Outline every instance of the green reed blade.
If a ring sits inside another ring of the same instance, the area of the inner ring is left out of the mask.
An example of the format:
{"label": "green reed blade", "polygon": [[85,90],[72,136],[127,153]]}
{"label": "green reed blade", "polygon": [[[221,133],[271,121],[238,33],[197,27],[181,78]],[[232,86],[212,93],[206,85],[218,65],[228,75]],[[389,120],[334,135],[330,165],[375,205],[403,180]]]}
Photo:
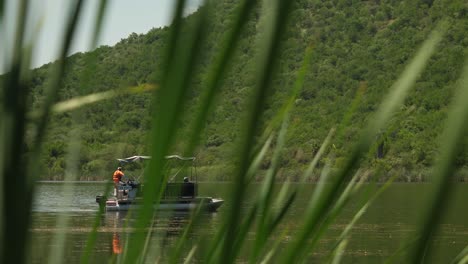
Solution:
{"label": "green reed blade", "polygon": [[[150,224],[147,231],[146,236],[143,247],[142,252],[138,258],[139,259],[138,263],[144,263],[146,257],[150,247],[150,241],[151,237],[153,234],[153,230],[155,223],[158,220],[154,219],[156,218],[156,213],[154,213]],[[129,219],[131,218],[126,218]],[[125,259],[124,257],[123,259]]]}
{"label": "green reed blade", "polygon": [[451,176],[455,173],[455,157],[462,151],[460,143],[467,133],[468,125],[468,104],[465,102],[468,97],[468,62],[463,71],[458,90],[454,98],[454,101],[449,112],[445,128],[441,138],[441,149],[439,158],[435,165],[433,173],[433,192],[428,203],[428,210],[424,215],[422,227],[420,231],[421,236],[417,242],[410,257],[411,263],[419,263],[423,262],[428,249],[431,243],[431,239],[443,215],[446,210],[446,206],[450,198],[451,191],[453,186],[453,180]]}
{"label": "green reed blade", "polygon": [[347,246],[349,240],[345,239],[338,244],[338,246],[335,251],[330,262],[332,264],[337,264],[341,263],[341,261],[344,255],[344,252]]}
{"label": "green reed blade", "polygon": [[[358,171],[353,177],[348,184],[334,204],[330,210],[323,218],[322,222],[317,225],[311,233],[309,237],[310,241],[307,245],[307,248],[313,249],[319,240],[327,230],[339,213],[344,207],[354,193],[358,191],[359,187],[362,186],[362,182],[357,180],[360,175]],[[314,192],[314,196],[317,199],[313,199],[309,205],[309,211],[305,214],[310,214],[312,211],[316,203],[320,199],[320,195],[326,192],[328,186],[325,184],[326,180],[322,180],[323,187],[318,190],[316,196]],[[298,258],[302,258],[299,255]]]}
{"label": "green reed blade", "polygon": [[271,83],[274,68],[279,48],[280,39],[284,31],[292,1],[278,1],[272,17],[272,22],[270,25],[271,35],[266,38],[264,57],[260,60],[258,77],[259,77],[257,85],[253,91],[252,99],[246,122],[244,125],[244,132],[241,138],[238,157],[240,158],[239,165],[235,173],[234,184],[231,195],[232,205],[229,212],[227,212],[225,220],[228,228],[226,234],[226,238],[223,246],[222,255],[226,263],[233,263],[235,256],[232,245],[236,237],[235,228],[241,217],[241,204],[245,194],[245,176],[249,166],[249,162],[252,155],[252,146],[254,146],[256,132],[259,124],[260,114],[263,109],[268,89]]}
{"label": "green reed blade", "polygon": [[464,264],[468,263],[468,244],[454,259],[451,263],[452,264]]}
{"label": "green reed blade", "polygon": [[226,223],[223,221],[215,236],[211,241],[210,245],[207,250],[204,258],[207,264],[208,263],[216,263],[216,260],[220,258],[218,254],[221,254],[222,245],[224,242],[225,236],[225,232],[227,229]]}
{"label": "green reed blade", "polygon": [[[94,219],[92,229],[90,233],[88,234],[87,241],[85,245],[85,247],[80,259],[80,263],[82,264],[91,262],[91,255],[97,240],[97,230],[101,223],[101,217],[104,212],[105,214],[105,201],[104,201],[99,204],[99,208]],[[113,183],[112,181],[108,181],[105,186],[104,191],[103,193],[106,194],[110,192],[113,187]]]}
{"label": "green reed blade", "polygon": [[[211,244],[205,256],[205,261],[208,263],[218,263],[225,258],[221,255],[223,247],[222,247],[225,242],[227,229],[226,222],[223,221],[223,223],[221,227],[217,233],[215,239],[213,239]],[[253,222],[258,211],[258,207],[255,203],[254,205],[249,211],[243,222],[240,224],[236,225],[236,231],[237,235],[234,242],[232,243],[233,249],[234,254],[237,254],[240,250],[248,232]]]}
{"label": "green reed blade", "polygon": [[[110,90],[109,91],[101,92],[94,93],[82,96],[77,96],[68,100],[59,102],[53,105],[51,109],[51,113],[62,113],[72,111],[88,105],[97,103],[102,101],[111,99],[121,95],[132,94],[147,92],[157,89],[157,85],[147,84],[141,84],[141,85]],[[32,120],[34,121],[40,117],[40,112],[36,111],[28,113],[28,119]],[[94,68],[93,64],[94,64],[93,60],[90,60],[87,64],[90,68]]]}
{"label": "green reed blade", "polygon": [[[146,181],[143,200],[144,201],[143,208],[137,211],[138,215],[136,226],[136,235],[135,242],[128,249],[128,251],[124,260],[125,263],[130,263],[139,256],[145,239],[143,228],[149,225],[150,219],[153,215],[152,205],[153,201],[158,202],[158,198],[160,194],[159,190],[163,187],[155,185],[163,183],[161,170],[164,166],[164,162],[163,158],[168,148],[164,140],[159,139],[163,129],[167,129],[164,125],[168,126],[161,121],[162,118],[153,114],[153,126],[151,135],[152,151],[153,156],[145,175],[145,183]],[[177,37],[180,35],[182,14],[185,4],[185,0],[178,0],[174,12],[174,18],[172,24],[169,41],[167,44],[167,50],[165,54],[164,67],[165,74],[162,76],[166,79],[170,68],[169,67],[174,58],[175,49],[177,42]],[[167,89],[166,84],[167,80],[164,80],[162,89]],[[156,92],[153,100],[157,101]],[[170,98],[171,102],[176,101],[172,98]],[[153,151],[157,148],[158,152]],[[159,107],[164,110],[163,106]]]}
{"label": "green reed blade", "polygon": [[236,15],[227,33],[226,33],[222,42],[221,50],[215,60],[214,60],[212,68],[208,70],[209,73],[208,80],[201,98],[194,121],[191,125],[191,137],[185,154],[191,156],[193,151],[197,145],[206,120],[207,116],[213,105],[221,86],[223,76],[226,71],[233,56],[236,46],[240,39],[241,31],[248,19],[249,14],[251,13],[258,1],[244,0],[239,3],[239,4],[234,12]]}
{"label": "green reed blade", "polygon": [[[59,211],[67,211],[67,206],[73,203],[74,189],[72,181],[76,180],[79,170],[79,154],[81,149],[80,138],[81,134],[78,128],[74,128],[69,133],[70,142],[68,148],[66,160],[66,168],[64,180],[65,182],[61,187],[62,198],[59,207]],[[48,263],[62,263],[65,258],[65,248],[67,233],[66,231],[70,224],[71,216],[67,214],[60,214],[55,218],[57,231],[52,238],[52,244],[58,247],[50,247]],[[77,117],[78,113],[74,113],[74,119],[82,119]]]}
{"label": "green reed blade", "polygon": [[[0,112],[1,116],[0,148],[0,175],[2,198],[0,202],[0,226],[0,263],[24,263],[26,259],[26,246],[28,242],[28,229],[30,221],[30,211],[32,196],[31,188],[26,176],[26,169],[23,162],[22,150],[24,146],[25,130],[25,115],[28,108],[27,100],[30,88],[27,84],[27,80],[22,79],[22,74],[24,59],[23,55],[25,27],[29,5],[29,1],[19,1],[14,41],[13,54],[10,62],[5,62],[8,73],[4,76],[2,85],[3,99]],[[1,3],[2,15],[4,3]]]}
{"label": "green reed blade", "polygon": [[352,229],[356,223],[362,216],[366,212],[368,207],[382,194],[393,182],[396,178],[398,176],[394,175],[386,181],[386,183],[377,190],[364,204],[356,213],[340,235],[334,247],[333,246],[333,250],[338,250],[340,244],[345,240],[349,238],[350,233]]}
{"label": "green reed blade", "polygon": [[[80,133],[77,128],[71,131],[71,141],[69,154],[67,154],[67,170],[65,176],[66,181],[74,180],[74,175],[78,175],[78,160],[81,144],[79,143],[80,137]],[[104,209],[102,205],[101,205],[93,225],[92,232],[89,234],[85,249],[81,258],[81,262],[89,262],[89,259],[91,251],[94,247],[96,236],[97,228],[100,222],[100,215]],[[54,236],[53,241],[60,247],[52,249],[50,255],[52,259],[48,260],[52,263],[58,263],[62,261],[64,252],[63,250],[64,246],[65,235],[63,232],[59,232]],[[90,49],[96,48],[99,31],[102,25],[102,18],[105,7],[105,1],[101,1],[100,9],[96,21],[94,34],[91,39]],[[57,227],[64,230],[68,227],[69,219],[66,215],[59,215],[57,219]],[[73,184],[67,183],[63,186],[62,191],[71,203],[71,196],[73,192]],[[81,7],[79,2],[77,4],[74,15],[70,20],[78,20],[79,14]],[[80,112],[73,112],[73,119],[80,123],[83,119]],[[96,64],[93,56],[86,63],[91,70],[95,68]],[[83,76],[85,80],[84,85],[86,86],[89,82],[89,71],[84,71]],[[75,108],[85,104],[81,101],[75,101]],[[76,24],[76,22],[71,21],[70,24]],[[56,105],[51,111],[55,111]],[[105,189],[109,190],[109,184]],[[69,33],[69,37],[74,34]],[[63,110],[71,110],[71,108]]]}
{"label": "green reed blade", "polygon": [[459,262],[459,264],[464,264],[468,263],[468,255],[465,255]]}
{"label": "green reed blade", "polygon": [[[177,39],[180,37],[182,24],[183,11],[186,5],[186,0],[179,0],[173,5],[175,6],[169,39],[166,48],[165,52],[165,56],[163,66],[164,73],[163,78],[165,81],[168,77],[167,76],[169,72],[170,67],[173,63],[173,59],[175,58],[175,54],[177,50]],[[162,83],[165,85],[165,82]]]}
{"label": "green reed blade", "polygon": [[290,247],[286,255],[284,256],[283,261],[289,261],[296,262],[304,250],[307,239],[322,218],[332,206],[335,199],[345,183],[358,165],[360,160],[368,150],[378,131],[382,130],[393,113],[403,102],[410,89],[426,65],[428,60],[435,50],[436,46],[441,40],[446,27],[446,24],[440,24],[431,34],[399,78],[393,86],[389,95],[379,108],[375,116],[370,122],[345,164],[335,176],[325,192],[320,197],[314,208],[306,217],[304,227]]}
{"label": "green reed blade", "polygon": [[270,136],[266,141],[260,151],[255,157],[247,172],[247,182],[249,183],[253,181],[255,176],[259,169],[261,164],[270,146],[271,146],[272,136]]}
{"label": "green reed blade", "polygon": [[[271,159],[271,164],[266,176],[266,178],[262,185],[259,196],[258,200],[259,204],[259,211],[264,218],[266,216],[271,202],[274,183],[275,177],[277,173],[280,159],[280,155],[283,149],[285,142],[285,138],[288,125],[288,121],[286,117],[279,133],[273,155]],[[261,218],[259,226],[261,227],[265,220]]]}
{"label": "green reed blade", "polygon": [[0,26],[1,26],[3,21],[3,17],[5,2],[4,0],[0,0]]}
{"label": "green reed blade", "polygon": [[[167,175],[162,175],[162,168],[164,168],[165,161],[164,157],[168,154],[177,130],[177,122],[181,115],[183,108],[191,77],[194,70],[197,57],[197,52],[205,35],[206,8],[202,7],[195,27],[187,34],[181,34],[180,29],[180,22],[182,18],[182,10],[186,1],[179,1],[176,10],[176,14],[173,25],[175,25],[171,34],[169,47],[177,48],[178,52],[169,48],[167,60],[165,64],[167,67],[162,84],[161,88],[155,98],[158,104],[154,117],[154,123],[151,142],[152,150],[152,159],[149,165],[149,169],[145,174],[145,184],[144,197],[142,207],[139,211],[136,225],[139,230],[146,226],[152,215],[153,207],[153,202],[158,203],[167,179]],[[141,251],[141,247],[144,237],[141,232],[137,232],[135,242],[129,247],[130,251],[125,260],[127,263],[132,261]]]}
{"label": "green reed blade", "polygon": [[[271,144],[272,138],[272,136],[270,136],[265,143],[260,151],[255,157],[247,172],[247,182],[251,182],[255,176],[267,151]],[[216,249],[217,248],[222,244],[222,240],[224,239],[225,227],[224,225],[219,231],[216,238],[214,239],[211,247],[209,251],[207,252],[217,252]],[[208,260],[210,260],[214,258],[215,257],[211,254],[208,258]]]}
{"label": "green reed blade", "polygon": [[265,130],[263,135],[261,139],[270,134],[274,131],[280,127],[286,116],[291,114],[290,113],[294,107],[294,103],[297,98],[303,87],[306,74],[309,72],[313,50],[312,46],[309,46],[305,51],[304,57],[302,61],[301,67],[297,75],[297,77],[293,86],[291,94],[289,97]]}
{"label": "green reed blade", "polygon": [[92,35],[90,47],[95,48],[98,44],[98,38],[100,37],[102,29],[103,22],[105,17],[107,8],[108,0],[99,0],[99,5],[95,23],[94,28],[93,26],[94,31]]}
{"label": "green reed blade", "polygon": [[[281,222],[288,211],[291,207],[296,198],[297,192],[292,192],[286,200],[284,204],[276,215],[269,213],[269,217],[264,220],[269,222],[264,224],[264,227],[258,232],[262,232],[261,234],[257,233],[257,234],[257,238],[254,244],[254,249],[255,253],[251,255],[249,263],[257,263],[260,255],[266,248],[267,238],[273,233],[276,228]],[[261,235],[259,240],[258,236]],[[267,256],[262,260],[264,261]]]}
{"label": "green reed blade", "polygon": [[284,240],[284,239],[290,230],[288,228],[284,228],[281,233],[278,237],[273,245],[265,256],[261,261],[260,263],[263,264],[272,263],[271,260],[274,257],[275,253],[279,251],[280,246]]}
{"label": "green reed blade", "polygon": [[335,133],[335,129],[331,128],[325,139],[316,154],[304,173],[302,179],[302,183],[305,183],[306,179],[310,177],[312,174],[318,163],[322,157],[326,150],[330,144],[331,140]]}
{"label": "green reed blade", "polygon": [[[402,262],[402,256],[407,254],[410,250],[411,248],[417,240],[419,238],[412,238],[402,241],[402,242],[397,250],[384,261],[384,264],[389,264]],[[398,262],[397,259],[400,258],[400,259]]]}
{"label": "green reed blade", "polygon": [[198,207],[192,214],[190,218],[189,224],[185,227],[182,236],[178,238],[177,243],[173,249],[171,253],[171,257],[170,258],[169,263],[178,263],[179,261],[178,257],[183,254],[182,253],[183,245],[188,241],[188,237],[190,233],[193,229],[195,224],[199,222],[201,215],[202,209],[204,205],[203,201]]}
{"label": "green reed blade", "polygon": [[[63,80],[64,75],[67,67],[66,61],[66,57],[69,51],[74,35],[77,24],[82,10],[83,0],[78,0],[72,4],[70,16],[66,22],[66,26],[64,38],[60,50],[58,62],[51,77],[52,79],[50,84],[46,92],[46,95],[44,99],[44,103],[42,106],[40,118],[37,125],[36,134],[33,141],[32,154],[33,152],[33,159],[39,157],[39,154],[45,134],[45,132],[52,106],[57,100],[58,96],[58,92]],[[34,164],[33,169],[37,168]]]}
{"label": "green reed blade", "polygon": [[195,246],[197,245],[193,246],[186,258],[184,262],[184,264],[187,264],[192,263],[192,260],[194,256],[197,249],[197,246]]}
{"label": "green reed blade", "polygon": [[288,125],[288,117],[286,116],[281,129],[278,135],[276,144],[273,155],[271,159],[271,163],[270,167],[267,172],[266,178],[262,184],[257,203],[258,203],[259,207],[259,213],[260,213],[257,225],[257,235],[253,250],[250,258],[250,262],[254,262],[257,258],[260,250],[265,242],[269,233],[272,233],[268,230],[264,230],[268,228],[267,221],[270,216],[270,212],[272,195],[275,177],[279,166],[280,156],[284,146],[285,142],[285,138]]}
{"label": "green reed blade", "polygon": [[[235,258],[240,252],[240,250],[246,238],[247,234],[251,227],[255,219],[255,217],[258,211],[258,207],[254,206],[247,215],[244,220],[240,225],[240,226],[236,228],[236,235],[235,239],[232,244],[232,258],[235,259]],[[225,257],[221,255],[219,260],[218,258],[218,264],[220,261],[221,263],[224,258]]]}
{"label": "green reed blade", "polygon": [[284,201],[286,201],[284,205],[276,215],[273,219],[268,228],[270,234],[267,235],[271,235],[272,231],[279,225],[286,214],[291,207],[295,199],[296,199],[297,193],[295,190],[294,192],[289,195],[289,197]]}
{"label": "green reed blade", "polygon": [[[51,107],[58,97],[58,91],[64,76],[66,68],[66,64],[65,60],[72,42],[76,26],[82,9],[83,1],[79,0],[73,4],[72,4],[70,16],[66,22],[67,24],[63,41],[61,44],[60,55],[59,60],[53,73],[51,83],[46,93],[46,97],[44,99],[44,104],[42,107],[42,113],[38,121],[36,132],[34,136],[33,143],[27,175],[29,180],[32,181],[38,177],[37,173],[39,166],[39,157],[41,148],[44,138],[49,116],[51,111]],[[59,262],[63,253],[59,252],[60,248],[57,250],[52,252],[52,262]],[[67,221],[66,217],[58,220],[58,226],[66,226]],[[58,241],[62,239],[63,241],[63,236],[57,236]],[[33,187],[31,187],[31,191],[25,193],[33,193]]]}
{"label": "green reed blade", "polygon": [[[289,117],[295,101],[303,86],[305,76],[308,71],[310,64],[312,52],[312,48],[308,47],[305,52],[301,67],[288,100],[270,124],[270,128],[275,127],[275,120],[282,120],[282,125],[278,137],[276,146],[271,161],[271,165],[267,173],[266,180],[262,186],[259,199],[259,203],[260,217],[257,228],[257,237],[254,249],[251,254],[250,262],[253,262],[257,259],[259,252],[264,245],[267,239],[267,236],[271,234],[276,225],[270,226],[267,224],[270,217],[271,200],[273,189],[274,180],[278,170],[280,157],[285,141]],[[264,135],[266,134],[269,129],[267,128]],[[282,209],[289,208],[289,206],[287,206]]]}
{"label": "green reed blade", "polygon": [[367,89],[367,83],[365,82],[361,82],[355,95],[352,102],[351,103],[349,109],[344,115],[342,120],[338,128],[338,132],[337,133],[338,137],[342,137],[345,129],[348,127],[351,121],[352,116],[356,113],[360,103],[362,102],[362,98],[364,94]]}

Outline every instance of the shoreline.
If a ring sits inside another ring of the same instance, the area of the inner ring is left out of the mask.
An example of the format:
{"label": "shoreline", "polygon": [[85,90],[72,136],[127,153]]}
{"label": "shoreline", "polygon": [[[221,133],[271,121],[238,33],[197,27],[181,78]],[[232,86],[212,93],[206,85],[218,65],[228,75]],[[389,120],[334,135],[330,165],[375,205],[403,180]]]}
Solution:
{"label": "shoreline", "polygon": [[[60,184],[67,183],[90,184],[97,183],[100,184],[105,184],[110,182],[108,181],[72,181],[50,180],[40,180],[35,182],[36,183],[45,183]],[[393,184],[429,184],[432,182],[428,181],[393,181],[392,185]],[[316,184],[319,182],[315,181],[308,181],[304,182],[294,181],[287,182],[278,180],[279,181],[275,181],[276,184],[284,183],[295,184]],[[234,182],[232,181],[228,181],[224,180],[220,181],[213,181],[207,180],[209,181],[197,181],[198,183],[205,184],[209,184],[213,183],[220,184],[230,184]],[[461,184],[468,184],[468,180],[463,181],[455,180],[453,182]],[[386,182],[374,181],[366,181],[363,183],[372,183],[383,184]],[[261,183],[264,181],[254,181],[251,183]]]}

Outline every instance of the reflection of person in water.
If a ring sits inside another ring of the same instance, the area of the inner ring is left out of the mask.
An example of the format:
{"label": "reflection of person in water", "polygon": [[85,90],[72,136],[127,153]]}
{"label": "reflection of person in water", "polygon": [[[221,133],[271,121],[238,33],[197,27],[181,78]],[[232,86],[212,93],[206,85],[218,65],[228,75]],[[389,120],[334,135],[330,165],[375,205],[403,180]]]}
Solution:
{"label": "reflection of person in water", "polygon": [[109,218],[110,222],[108,222],[108,226],[113,227],[112,246],[112,253],[117,255],[122,253],[123,251],[122,244],[123,244],[120,238],[120,230],[123,219],[125,219],[126,214],[123,212],[115,212],[117,213],[110,215],[106,215],[111,218]]}
{"label": "reflection of person in water", "polygon": [[117,197],[118,193],[118,187],[121,182],[123,177],[125,176],[123,172],[122,171],[122,167],[118,167],[116,171],[115,171],[113,175],[114,187],[114,193]]}
{"label": "reflection of person in water", "polygon": [[122,248],[120,242],[120,237],[118,233],[113,233],[112,246],[113,255],[114,254],[121,254],[122,252]]}

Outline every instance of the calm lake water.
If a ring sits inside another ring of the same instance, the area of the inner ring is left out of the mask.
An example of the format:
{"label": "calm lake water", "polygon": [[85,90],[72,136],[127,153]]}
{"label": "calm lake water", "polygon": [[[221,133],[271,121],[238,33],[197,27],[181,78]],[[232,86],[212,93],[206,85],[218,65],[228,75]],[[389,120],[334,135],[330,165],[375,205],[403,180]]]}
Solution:
{"label": "calm lake water", "polygon": [[[58,257],[61,263],[78,263],[86,245],[87,240],[95,220],[98,207],[95,201],[95,196],[102,193],[105,186],[101,183],[79,183],[73,185],[73,194],[70,198],[62,195],[63,183],[39,183],[36,191],[31,232],[32,239],[30,263],[46,263],[51,260],[52,252],[63,249],[64,254]],[[342,261],[344,263],[380,263],[387,259],[400,249],[405,241],[414,235],[422,209],[422,202],[428,198],[429,184],[393,184],[371,206],[355,226]],[[454,190],[450,207],[445,215],[441,228],[433,240],[436,248],[428,261],[432,263],[449,263],[468,243],[468,184],[458,184]],[[92,252],[93,263],[106,263],[111,259],[117,260],[122,253],[125,243],[131,243],[133,233],[125,226],[126,212],[109,212],[98,216],[101,221],[98,229],[96,245]],[[154,263],[156,259],[163,260],[168,253],[163,249],[174,244],[187,224],[189,215],[182,213],[166,213],[159,216],[154,225],[149,245],[159,245],[160,251],[152,250],[148,255],[147,262]],[[353,199],[317,246],[316,250],[310,253],[310,262],[319,262],[328,256],[329,249],[333,246],[335,241],[357,210],[365,192],[363,189],[362,195],[358,195]],[[225,212],[229,205],[228,201],[215,213],[206,213],[190,235],[186,247],[187,253],[201,238],[212,237],[220,225]],[[299,231],[303,223],[303,215],[315,186],[311,184],[305,186],[280,228],[293,234]],[[227,183],[202,183],[199,190],[200,195],[226,198],[231,185]],[[279,237],[284,248],[292,240],[292,236]],[[255,238],[255,232],[249,232],[248,237],[251,243]],[[246,201],[243,208],[247,209],[252,206],[251,201]],[[69,223],[66,229],[60,227],[60,221]],[[136,220],[129,216],[129,226]],[[258,189],[259,184],[253,186],[252,190]],[[256,195],[253,190],[251,196]]]}

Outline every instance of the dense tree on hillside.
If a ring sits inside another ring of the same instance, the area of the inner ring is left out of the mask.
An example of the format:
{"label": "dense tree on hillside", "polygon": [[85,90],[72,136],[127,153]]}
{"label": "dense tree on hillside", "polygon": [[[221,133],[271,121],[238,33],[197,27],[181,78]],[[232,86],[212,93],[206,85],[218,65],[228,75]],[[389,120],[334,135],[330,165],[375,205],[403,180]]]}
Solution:
{"label": "dense tree on hillside", "polygon": [[[413,179],[422,178],[437,154],[437,138],[443,127],[447,109],[468,50],[468,5],[465,0],[419,1],[333,1],[301,0],[296,3],[287,34],[283,37],[279,64],[263,120],[265,126],[289,95],[307,47],[312,46],[314,51],[303,89],[296,101],[282,163],[283,173],[294,173],[305,166],[317,151],[330,128],[339,126],[361,86],[363,93],[357,111],[353,114],[351,125],[345,128],[342,136],[335,138],[333,144],[339,159],[349,151],[349,143],[354,139],[420,45],[439,21],[444,18],[450,24],[447,35],[400,111],[393,119],[388,131],[382,131],[383,144],[378,160],[374,154],[369,155],[368,166],[385,166],[388,174],[399,173]],[[82,117],[78,121],[69,113],[54,115],[43,154],[44,178],[60,179],[64,171],[67,139],[70,129],[79,127],[83,144],[81,166],[82,175],[91,179],[105,179],[116,164],[115,158],[148,153],[147,134],[150,128],[151,93],[138,93],[119,96],[79,110]],[[113,47],[103,46],[91,52],[74,54],[68,58],[69,67],[60,94],[61,100],[122,87],[135,86],[147,83],[158,83],[161,79],[162,60],[170,28],[164,27],[140,35],[134,33]],[[198,149],[199,165],[221,168],[230,165],[224,163],[231,152],[239,132],[236,128],[241,118],[249,88],[253,85],[252,72],[255,57],[258,52],[253,44],[258,38],[261,9],[257,9],[244,29],[243,36],[229,70],[223,81],[223,88],[213,116],[209,120]],[[217,1],[216,13],[210,19],[202,52],[187,100],[193,105],[197,102],[201,89],[206,82],[208,68],[230,21],[236,1]],[[35,69],[31,80],[34,87],[32,102],[34,106],[40,105],[53,63]],[[468,175],[468,152],[457,158],[457,165]],[[190,120],[190,115],[180,123],[182,135]],[[196,13],[186,18],[187,26],[197,17]],[[174,152],[178,152],[185,142],[177,142]],[[94,60],[96,64],[91,68],[89,62]],[[191,113],[190,109],[180,109]]]}

